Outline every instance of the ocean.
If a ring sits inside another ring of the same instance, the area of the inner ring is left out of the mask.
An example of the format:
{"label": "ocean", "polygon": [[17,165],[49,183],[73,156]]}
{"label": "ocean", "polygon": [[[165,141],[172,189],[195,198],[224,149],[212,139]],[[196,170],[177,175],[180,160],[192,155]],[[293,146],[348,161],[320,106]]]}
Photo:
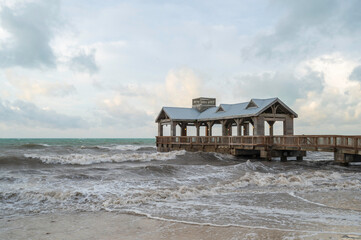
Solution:
{"label": "ocean", "polygon": [[361,165],[353,165],[346,167],[332,164],[333,155],[329,153],[309,152],[303,162],[295,161],[281,162],[277,159],[270,161],[242,158],[222,154],[179,151],[164,153],[156,152],[155,139],[0,139],[0,218],[6,218],[54,213],[100,212],[100,211],[142,215],[150,218],[185,223],[216,226],[235,226],[315,233],[356,234],[361,236]]}

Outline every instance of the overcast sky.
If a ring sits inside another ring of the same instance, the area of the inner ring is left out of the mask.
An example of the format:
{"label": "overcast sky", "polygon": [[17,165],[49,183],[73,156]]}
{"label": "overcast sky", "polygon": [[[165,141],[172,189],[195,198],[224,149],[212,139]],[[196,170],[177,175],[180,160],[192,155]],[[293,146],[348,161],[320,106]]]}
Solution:
{"label": "overcast sky", "polygon": [[201,96],[217,98],[217,103],[235,103],[248,101],[252,98],[278,97],[300,115],[295,121],[296,134],[361,134],[361,1],[305,0],[301,1],[271,0],[241,0],[170,1],[62,0],[42,0],[30,1],[0,0],[0,137],[154,137],[158,130],[154,121],[162,106],[176,106],[191,107],[191,99]]}

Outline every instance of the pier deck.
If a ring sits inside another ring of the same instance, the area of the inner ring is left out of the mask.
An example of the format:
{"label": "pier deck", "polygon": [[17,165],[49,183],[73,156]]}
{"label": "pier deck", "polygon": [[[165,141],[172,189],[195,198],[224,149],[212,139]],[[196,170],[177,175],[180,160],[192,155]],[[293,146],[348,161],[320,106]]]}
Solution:
{"label": "pier deck", "polygon": [[334,152],[334,161],[341,164],[347,164],[351,162],[361,162],[361,136],[325,135],[283,135],[281,136],[156,136],[157,151],[170,151],[183,149],[189,151],[217,152],[230,154],[238,156],[246,156],[250,155],[270,160],[274,157],[280,157],[283,161],[290,157],[296,157],[299,161],[306,155],[306,151],[313,151]]}

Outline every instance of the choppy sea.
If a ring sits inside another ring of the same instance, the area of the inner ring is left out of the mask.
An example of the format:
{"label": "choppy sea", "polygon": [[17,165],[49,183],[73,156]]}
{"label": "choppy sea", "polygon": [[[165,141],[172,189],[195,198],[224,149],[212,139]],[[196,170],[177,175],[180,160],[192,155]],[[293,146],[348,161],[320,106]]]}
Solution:
{"label": "choppy sea", "polygon": [[238,158],[234,156],[214,153],[192,153],[184,151],[161,153],[156,151],[154,139],[0,139],[0,218],[47,213],[87,212],[106,211],[144,215],[150,218],[162,219],[172,221],[221,226],[240,226],[291,231],[299,231],[361,234],[361,165],[355,165],[347,167],[332,164],[333,155],[329,153],[309,153],[303,162],[295,161],[282,162],[275,160],[270,162],[257,159]]}

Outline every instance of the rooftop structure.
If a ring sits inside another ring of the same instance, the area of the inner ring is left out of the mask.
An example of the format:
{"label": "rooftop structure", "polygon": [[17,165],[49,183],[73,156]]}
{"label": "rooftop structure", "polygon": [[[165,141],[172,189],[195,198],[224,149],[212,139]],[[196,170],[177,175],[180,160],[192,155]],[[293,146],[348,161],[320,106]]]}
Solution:
{"label": "rooftop structure", "polygon": [[207,109],[212,107],[216,106],[216,99],[214,98],[207,98],[201,97],[192,100],[192,108],[196,109],[200,112],[202,112]]}
{"label": "rooftop structure", "polygon": [[284,128],[283,135],[293,135],[293,119],[299,116],[278,98],[260,99],[252,99],[248,102],[232,104],[221,104],[217,107],[215,98],[201,98],[192,99],[192,108],[167,107],[163,107],[156,120],[159,128],[158,136],[163,136],[163,125],[171,125],[171,136],[176,136],[176,127],[178,124],[181,128],[181,136],[187,136],[187,126],[195,126],[197,130],[197,136],[200,136],[200,127],[206,127],[205,136],[212,136],[212,128],[214,124],[222,124],[222,136],[232,136],[232,126],[237,126],[237,136],[249,135],[250,124],[252,125],[253,135],[265,135],[265,121],[270,125],[270,135],[273,135],[273,126],[276,121],[282,121]]}

